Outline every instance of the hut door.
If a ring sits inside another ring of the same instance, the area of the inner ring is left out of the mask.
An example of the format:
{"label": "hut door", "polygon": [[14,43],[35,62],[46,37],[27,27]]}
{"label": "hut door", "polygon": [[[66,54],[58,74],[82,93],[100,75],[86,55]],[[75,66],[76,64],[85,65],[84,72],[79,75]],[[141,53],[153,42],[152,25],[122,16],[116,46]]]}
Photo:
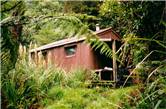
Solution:
{"label": "hut door", "polygon": [[[96,50],[94,50],[94,53],[96,57],[96,59],[98,63],[98,68],[100,69],[104,69],[102,68],[108,67],[112,68],[113,67],[112,64],[112,58],[108,58],[105,54],[101,54],[100,52],[100,48]],[[112,42],[107,42],[107,43],[111,49],[112,46]]]}

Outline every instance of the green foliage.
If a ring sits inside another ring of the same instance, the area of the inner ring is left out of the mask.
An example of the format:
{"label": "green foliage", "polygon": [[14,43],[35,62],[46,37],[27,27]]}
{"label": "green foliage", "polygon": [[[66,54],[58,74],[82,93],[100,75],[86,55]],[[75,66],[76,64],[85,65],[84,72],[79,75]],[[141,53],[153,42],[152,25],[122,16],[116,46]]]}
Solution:
{"label": "green foliage", "polygon": [[32,7],[28,9],[25,14],[29,16],[35,17],[39,16],[37,17],[44,15],[49,15],[47,16],[59,14],[61,11],[62,13],[63,8],[62,10],[62,4],[61,4],[57,1],[44,1],[38,0],[40,1],[26,1],[27,8],[28,7]]}
{"label": "green foliage", "polygon": [[[60,88],[61,92],[63,89],[63,97],[59,100],[52,100],[44,107],[47,109],[57,108],[60,109],[95,109],[101,109],[101,108],[105,109],[109,108],[110,109],[116,109],[121,108],[119,105],[119,103],[124,96],[125,98],[125,94],[126,94],[132,91],[132,90],[137,87],[131,87],[120,89],[108,89],[100,87],[92,89],[82,88]],[[55,94],[54,96],[56,96]]]}
{"label": "green foliage", "polygon": [[[0,40],[1,40],[1,56],[2,74],[6,74],[7,72],[13,68],[14,68],[18,55],[18,49],[19,43],[22,43],[22,36],[23,38],[22,33],[23,25],[26,21],[26,17],[24,15],[25,9],[25,5],[23,1],[5,1],[2,3],[2,7],[1,14],[2,12],[1,27],[1,34],[2,36]],[[3,75],[2,76],[3,78]]]}
{"label": "green foliage", "polygon": [[[50,16],[46,17],[41,17],[41,19],[35,22],[32,19],[33,26],[31,23],[29,26],[31,31],[32,30],[38,30],[33,32],[35,33],[32,33],[36,42],[41,45],[56,41],[62,39],[76,36],[79,37],[82,35],[85,35],[88,31],[88,30],[87,26],[82,23],[79,19],[73,16]],[[79,31],[78,29],[79,27]]]}
{"label": "green foliage", "polygon": [[64,94],[63,88],[58,86],[56,87],[54,87],[49,90],[48,94],[48,98],[49,98],[55,101],[55,100],[59,100],[63,98]]}
{"label": "green foliage", "polygon": [[71,72],[71,73],[67,75],[66,80],[65,82],[66,86],[74,88],[80,87],[84,87],[85,86],[85,82],[88,78],[87,75],[88,77],[88,73],[91,73],[86,71],[87,70],[81,69],[77,69]]}
{"label": "green foliage", "polygon": [[[66,1],[67,2],[59,1],[2,1],[1,5],[2,5],[1,37],[1,48],[2,82],[1,84],[2,88],[2,95],[3,103],[9,106],[5,108],[10,108],[14,109],[21,108],[38,108],[42,105],[49,109],[56,108],[67,109],[71,108],[78,109],[86,108],[89,109],[93,108],[97,109],[106,108],[124,108],[122,107],[131,108],[161,108],[165,107],[166,102],[164,97],[166,96],[165,67],[165,58],[166,38],[164,37],[166,33],[165,28],[165,21],[164,2],[157,2],[145,1],[137,2],[129,1],[125,2],[109,1],[104,1],[102,6],[100,8],[101,2],[85,1],[80,2]],[[100,49],[101,54],[106,54],[109,58],[113,55],[111,50],[107,44],[99,40],[88,28],[93,29],[95,24],[99,21],[101,28],[111,26],[122,36],[122,42],[124,43],[117,52],[116,55],[120,56],[115,58],[125,67],[131,65],[137,68],[133,69],[134,73],[139,73],[142,78],[143,83],[146,83],[143,89],[145,90],[136,91],[126,98],[124,92],[126,93],[130,92],[133,88],[125,88],[114,90],[97,87],[93,89],[87,89],[85,85],[89,76],[84,70],[79,70],[73,71],[69,74],[66,74],[63,70],[56,68],[57,69],[51,67],[45,68],[42,66],[29,65],[28,63],[19,60],[15,66],[18,55],[18,47],[20,43],[28,45],[31,40],[28,36],[30,34],[39,45],[45,44],[68,37],[74,37],[87,36],[86,41],[91,44],[92,48],[96,50]],[[28,16],[30,23],[23,28],[23,24],[28,23],[25,15]],[[98,12],[100,9],[100,19],[98,16]],[[16,68],[8,73],[7,72],[15,67]],[[28,7],[26,12],[25,4]],[[149,59],[145,59],[147,55]]]}
{"label": "green foliage", "polygon": [[102,3],[102,1],[62,1],[64,2],[59,2],[63,4],[64,13],[73,14],[71,15],[75,16],[80,19],[83,23],[83,24],[88,25],[89,29],[94,30],[95,30],[95,26],[96,24],[100,19],[100,17],[98,17],[99,13],[99,10]]}
{"label": "green foliage", "polygon": [[[158,50],[164,52],[165,52],[165,49],[166,45],[164,35],[165,37],[165,27],[163,22],[165,22],[164,11],[164,2],[160,2],[142,1],[144,2],[138,1],[139,2],[129,1],[124,2],[120,1],[105,1],[102,5],[100,11],[101,20],[100,24],[104,27],[110,26],[115,29],[114,30],[118,32],[122,38],[122,40],[124,44],[121,48],[121,52],[120,56],[122,61],[125,66],[129,66],[133,65],[134,66],[146,56],[150,51],[154,50]],[[163,53],[154,53],[151,57],[152,60],[161,60],[165,57]],[[157,17],[154,16],[156,15]]]}
{"label": "green foliage", "polygon": [[149,84],[148,82],[146,89],[145,87],[145,91],[142,95],[142,98],[138,104],[137,103],[137,108],[154,108],[155,106],[155,109],[165,108],[166,106],[166,102],[165,98],[166,94],[166,89],[165,91],[166,87],[165,88],[166,84],[166,78],[164,77],[159,77],[158,79],[151,83]]}
{"label": "green foliage", "polygon": [[100,41],[100,39],[96,37],[94,37],[90,38],[92,37],[88,37],[86,41],[91,44],[93,49],[95,50],[100,49],[100,53],[103,54],[104,54],[109,57],[113,56],[112,55],[112,51],[110,47],[109,48],[108,44],[104,43],[106,42]]}
{"label": "green foliage", "polygon": [[[134,33],[139,36],[143,37],[151,37],[155,34],[159,32],[161,31],[159,30],[164,30],[164,26],[160,25],[161,20],[164,20],[163,11],[164,13],[164,2],[158,2],[146,1],[140,2],[142,1],[134,2],[135,1],[119,2],[114,0],[112,1],[105,1],[101,7],[100,13],[103,20],[101,24],[104,23],[104,25],[108,25],[111,26],[121,34],[121,36],[125,35],[123,34]],[[157,17],[153,16],[156,15]],[[122,26],[119,26],[120,25]]]}
{"label": "green foliage", "polygon": [[37,105],[39,108],[41,105],[41,100],[44,99],[43,104],[47,103],[47,99],[58,100],[59,100],[63,97],[64,93],[62,87],[70,87],[74,88],[79,87],[84,87],[84,83],[86,79],[85,72],[86,71],[79,69],[81,70],[74,71],[67,75],[66,75],[64,71],[58,68],[54,68],[51,66],[47,68],[44,67],[39,65],[37,66],[34,64],[29,64],[24,58],[26,57],[23,57],[23,59],[20,57],[16,65],[16,68],[12,70],[7,74],[5,75],[7,79],[3,78],[2,83],[2,90],[4,95],[3,102],[6,101],[7,103],[8,108],[14,108],[12,109],[23,108],[29,108],[34,107]]}
{"label": "green foliage", "polygon": [[35,65],[29,65],[27,62],[23,61],[18,61],[18,62],[15,69],[6,74],[7,78],[3,80],[2,86],[2,90],[6,98],[2,98],[5,100],[7,100],[8,104],[8,108],[28,108],[33,107],[34,104],[38,104],[40,100],[46,97],[46,94],[47,90],[56,85],[60,85],[63,79],[63,75],[61,70],[57,69],[56,70],[52,68],[45,69],[44,67],[37,67],[37,69]]}
{"label": "green foliage", "polygon": [[[127,104],[125,101],[124,106],[124,107],[128,109],[129,108],[143,109],[150,108],[161,109],[165,108],[166,105],[164,104],[166,103],[165,98],[166,94],[165,87],[165,81],[166,79],[162,77],[159,78],[153,82],[151,83],[145,84],[147,85],[146,87],[142,87],[139,91],[134,94],[130,95],[130,100]],[[143,91],[143,92],[141,91],[142,89]]]}
{"label": "green foliage", "polygon": [[127,93],[134,88],[118,89],[116,91],[110,89],[99,87],[92,89],[90,89],[86,88],[85,83],[89,78],[90,72],[80,69],[70,72],[72,73],[66,74],[63,70],[56,68],[51,68],[53,67],[46,68],[42,66],[38,66],[38,67],[33,64],[28,64],[24,59],[18,61],[15,69],[11,71],[6,75],[8,79],[3,79],[2,90],[6,98],[2,99],[7,102],[8,106],[8,108],[14,108],[12,109],[19,108],[33,108],[37,107],[38,108],[42,108],[43,106],[49,109],[50,108],[68,108],[79,109],[86,108],[88,109],[94,107],[96,108],[100,108],[104,107],[105,108],[110,107],[112,108],[119,107],[118,104],[120,102],[120,98],[125,96],[123,92]]}
{"label": "green foliage", "polygon": [[166,80],[165,76],[166,70],[166,62],[164,61],[151,61],[147,62],[143,62],[137,66],[135,70],[134,69],[134,73],[138,73],[140,76],[141,77],[139,82],[144,84],[138,89],[140,90],[134,91],[128,95],[127,99],[128,101],[128,103],[125,102],[124,105],[124,107],[128,109],[129,108],[143,109],[150,108],[160,109],[165,108],[166,104],[165,98],[166,94]]}
{"label": "green foliage", "polygon": [[[89,2],[92,4],[88,4],[90,3],[85,1],[80,2],[74,1],[74,4],[73,1],[28,1],[26,2],[27,6],[31,7],[33,8],[28,8],[28,9],[25,14],[26,15],[31,17],[29,18],[33,17],[32,22],[31,21],[29,25],[27,25],[28,31],[31,31],[31,37],[32,35],[34,39],[39,45],[43,45],[52,42],[62,39],[75,36],[81,36],[76,33],[87,31],[86,30],[87,27],[93,28],[94,28],[96,23],[95,22],[99,19],[94,16],[95,15],[97,15],[98,8],[94,7],[94,6],[98,6],[99,2]],[[82,8],[78,7],[79,6],[75,4],[77,4],[81,5]],[[87,25],[86,29],[84,25],[82,24]],[[86,14],[87,11],[90,14]],[[82,20],[83,24],[81,23]],[[79,27],[79,31],[78,29]]]}
{"label": "green foliage", "polygon": [[57,24],[56,26],[55,24],[55,20],[57,19],[50,20],[53,16],[57,18],[58,16],[62,16],[59,13],[62,7],[61,6],[58,1],[27,1],[26,4],[29,7],[25,13],[25,15],[30,17],[31,19],[31,20],[27,26],[26,24],[26,29],[31,33],[28,33],[32,36],[33,40],[33,42],[37,42],[40,45],[46,44],[59,39],[65,38],[65,36],[63,35],[61,36],[62,31],[56,31]]}

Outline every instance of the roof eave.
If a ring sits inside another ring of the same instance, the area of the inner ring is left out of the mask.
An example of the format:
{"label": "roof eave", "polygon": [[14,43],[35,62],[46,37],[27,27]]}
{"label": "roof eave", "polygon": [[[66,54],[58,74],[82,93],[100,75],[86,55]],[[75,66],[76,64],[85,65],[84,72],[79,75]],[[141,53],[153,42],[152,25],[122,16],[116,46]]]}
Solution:
{"label": "roof eave", "polygon": [[[57,42],[59,41],[55,42],[45,45],[39,47],[34,49],[32,49],[29,51],[30,53],[33,52],[45,50],[57,47],[62,46],[67,44],[76,43],[82,41],[86,39],[86,38],[84,37],[80,38],[74,38],[72,39],[71,37],[71,41],[66,42],[62,42],[69,39],[60,40],[59,42]],[[118,40],[120,40],[120,36],[114,31],[113,31],[111,27],[110,28],[102,29],[104,30],[95,31],[94,34],[98,35],[103,33],[107,31],[111,31],[110,30],[118,37]],[[108,39],[103,39],[103,38],[100,40],[105,41],[110,41],[113,39],[109,38],[111,39],[106,38]]]}

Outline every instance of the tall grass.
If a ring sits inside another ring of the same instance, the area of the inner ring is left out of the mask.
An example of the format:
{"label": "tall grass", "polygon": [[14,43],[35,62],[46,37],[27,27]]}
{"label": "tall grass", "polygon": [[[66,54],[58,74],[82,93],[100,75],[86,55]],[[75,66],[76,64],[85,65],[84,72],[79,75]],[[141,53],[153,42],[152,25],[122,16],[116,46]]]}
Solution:
{"label": "tall grass", "polygon": [[61,69],[55,69],[51,67],[50,67],[46,69],[42,66],[40,66],[36,67],[35,65],[31,64],[31,65],[24,60],[19,60],[16,65],[15,69],[14,69],[7,74],[5,79],[3,79],[2,89],[8,103],[8,108],[16,109],[20,109],[22,108],[26,109],[32,107],[34,106],[32,105],[37,105],[39,101],[43,98],[47,96],[46,93],[50,87],[61,84],[64,77],[63,72]]}
{"label": "tall grass", "polygon": [[157,109],[161,109],[166,107],[166,70],[165,63],[157,62],[152,62],[152,66],[148,63],[141,63],[140,66],[135,69],[140,75],[144,77],[141,86],[137,87],[114,89],[99,87],[95,87],[90,89],[86,88],[86,84],[85,84],[88,80],[93,78],[91,74],[93,72],[89,72],[83,69],[78,69],[70,72],[66,74],[66,72],[60,68],[56,68],[50,65],[46,68],[41,65],[36,66],[34,63],[29,64],[26,60],[25,56],[18,60],[16,65],[14,69],[7,74],[2,79],[2,94],[4,98],[2,99],[3,105],[6,105],[7,107],[2,106],[2,108],[17,109],[30,109],[34,108],[59,109],[119,109],[124,108],[128,109],[132,108],[141,109],[153,108]]}
{"label": "tall grass", "polygon": [[66,72],[59,68],[55,68],[51,66],[47,68],[46,68],[42,66],[37,66],[34,64],[30,64],[26,62],[28,61],[22,60],[18,60],[17,65],[16,63],[16,68],[9,72],[6,79],[3,80],[2,89],[6,98],[3,100],[6,100],[7,106],[6,108],[13,109],[29,109],[33,108],[60,109],[85,109],[83,108],[89,109],[93,108],[98,109],[111,107],[109,108],[112,109],[120,108],[120,107],[118,103],[120,100],[124,95],[124,93],[127,93],[128,89],[121,89],[114,92],[115,91],[108,89],[110,88],[101,88],[103,87],[97,88],[89,89],[85,87],[85,83],[90,77],[90,72],[85,71],[87,70],[79,69],[75,70],[70,72],[71,73],[66,74]]}
{"label": "tall grass", "polygon": [[76,69],[70,72],[66,77],[65,85],[68,87],[76,88],[79,87],[85,87],[86,86],[85,82],[90,79],[91,75],[90,76],[91,72],[84,69],[78,68],[80,69]]}
{"label": "tall grass", "polygon": [[128,108],[145,109],[165,109],[166,107],[166,71],[166,65],[165,61],[156,62],[150,61],[152,62],[146,62],[141,64],[139,68],[135,69],[137,70],[137,73],[139,73],[141,77],[141,83],[142,83],[139,89],[132,92],[128,95],[127,96],[127,101],[129,101],[122,104],[124,104],[123,106],[128,109]]}
{"label": "tall grass", "polygon": [[[34,107],[40,107],[41,105],[40,103],[42,99],[49,97],[51,97],[52,93],[56,93],[54,98],[58,98],[60,99],[63,95],[63,94],[58,87],[82,87],[86,77],[84,75],[85,70],[76,70],[68,74],[63,70],[59,68],[56,68],[52,66],[48,66],[48,68],[43,67],[45,66],[40,65],[36,66],[36,65],[32,63],[30,64],[24,59],[19,59],[16,65],[15,69],[14,69],[7,74],[5,78],[3,78],[2,87],[3,93],[5,97],[5,99],[7,103],[7,108],[18,109],[28,109]],[[52,91],[49,90],[53,87],[57,87],[57,89]]]}

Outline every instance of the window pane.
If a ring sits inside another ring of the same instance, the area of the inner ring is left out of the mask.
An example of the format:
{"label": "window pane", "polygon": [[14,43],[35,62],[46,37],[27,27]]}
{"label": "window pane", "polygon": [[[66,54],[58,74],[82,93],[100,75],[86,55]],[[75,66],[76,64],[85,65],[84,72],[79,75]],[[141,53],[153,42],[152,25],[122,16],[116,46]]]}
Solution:
{"label": "window pane", "polygon": [[74,55],[76,51],[76,45],[68,47],[65,47],[65,52],[67,56]]}

